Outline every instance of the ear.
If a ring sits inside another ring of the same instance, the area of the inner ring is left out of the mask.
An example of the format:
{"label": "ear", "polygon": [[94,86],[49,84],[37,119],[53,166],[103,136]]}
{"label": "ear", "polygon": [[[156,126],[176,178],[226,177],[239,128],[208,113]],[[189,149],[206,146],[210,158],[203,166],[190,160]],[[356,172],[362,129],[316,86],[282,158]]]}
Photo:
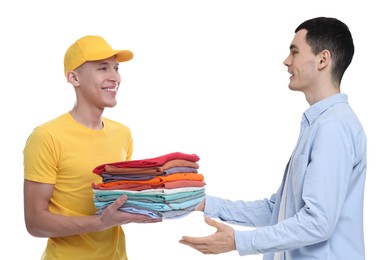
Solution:
{"label": "ear", "polygon": [[327,67],[330,63],[331,59],[331,55],[330,51],[325,49],[326,50],[321,51],[318,55],[319,59],[318,68],[321,70]]}
{"label": "ear", "polygon": [[79,86],[80,85],[78,75],[76,71],[71,71],[66,74],[67,81],[73,85],[75,87]]}

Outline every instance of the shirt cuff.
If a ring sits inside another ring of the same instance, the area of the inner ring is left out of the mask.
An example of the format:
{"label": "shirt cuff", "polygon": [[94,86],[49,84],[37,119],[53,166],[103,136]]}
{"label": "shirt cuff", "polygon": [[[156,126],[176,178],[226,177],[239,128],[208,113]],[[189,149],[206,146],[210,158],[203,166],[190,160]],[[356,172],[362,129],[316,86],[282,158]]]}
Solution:
{"label": "shirt cuff", "polygon": [[236,249],[241,257],[242,256],[258,253],[253,249],[252,245],[251,232],[249,231],[243,231],[235,230],[234,237],[235,235],[235,243]]}
{"label": "shirt cuff", "polygon": [[205,201],[204,214],[205,216],[218,218],[219,216],[218,212],[219,206],[218,200],[220,200],[216,197],[210,196],[211,195],[206,195]]}

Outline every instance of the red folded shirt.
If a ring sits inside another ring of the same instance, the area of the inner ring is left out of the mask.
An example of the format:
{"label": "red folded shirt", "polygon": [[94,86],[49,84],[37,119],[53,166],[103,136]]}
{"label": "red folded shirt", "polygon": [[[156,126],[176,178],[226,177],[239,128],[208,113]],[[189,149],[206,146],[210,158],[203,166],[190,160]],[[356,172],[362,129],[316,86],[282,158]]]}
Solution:
{"label": "red folded shirt", "polygon": [[179,152],[174,152],[172,153],[166,154],[158,157],[139,160],[122,161],[120,162],[107,163],[97,166],[94,170],[93,168],[93,173],[100,175],[104,170],[105,165],[109,165],[114,166],[120,168],[137,168],[156,167],[161,166],[165,163],[169,161],[177,159],[186,160],[190,161],[195,162],[199,161],[199,156],[195,154],[187,154]]}

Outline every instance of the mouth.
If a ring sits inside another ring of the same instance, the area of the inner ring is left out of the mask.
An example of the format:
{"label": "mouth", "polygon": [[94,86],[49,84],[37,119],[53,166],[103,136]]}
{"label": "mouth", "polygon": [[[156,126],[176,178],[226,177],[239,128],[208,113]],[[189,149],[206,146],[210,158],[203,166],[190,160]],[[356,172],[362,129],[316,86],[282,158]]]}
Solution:
{"label": "mouth", "polygon": [[113,93],[117,93],[119,88],[119,84],[117,83],[116,82],[114,86],[113,86],[102,88],[102,90],[108,92]]}

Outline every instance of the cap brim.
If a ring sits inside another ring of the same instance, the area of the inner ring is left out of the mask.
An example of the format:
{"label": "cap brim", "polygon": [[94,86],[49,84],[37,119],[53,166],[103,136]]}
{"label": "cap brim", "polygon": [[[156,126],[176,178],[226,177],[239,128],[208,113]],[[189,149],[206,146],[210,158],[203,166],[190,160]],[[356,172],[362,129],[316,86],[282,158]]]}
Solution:
{"label": "cap brim", "polygon": [[116,53],[117,58],[118,62],[123,62],[131,60],[133,57],[133,53],[131,51],[127,50],[120,50],[120,51]]}

